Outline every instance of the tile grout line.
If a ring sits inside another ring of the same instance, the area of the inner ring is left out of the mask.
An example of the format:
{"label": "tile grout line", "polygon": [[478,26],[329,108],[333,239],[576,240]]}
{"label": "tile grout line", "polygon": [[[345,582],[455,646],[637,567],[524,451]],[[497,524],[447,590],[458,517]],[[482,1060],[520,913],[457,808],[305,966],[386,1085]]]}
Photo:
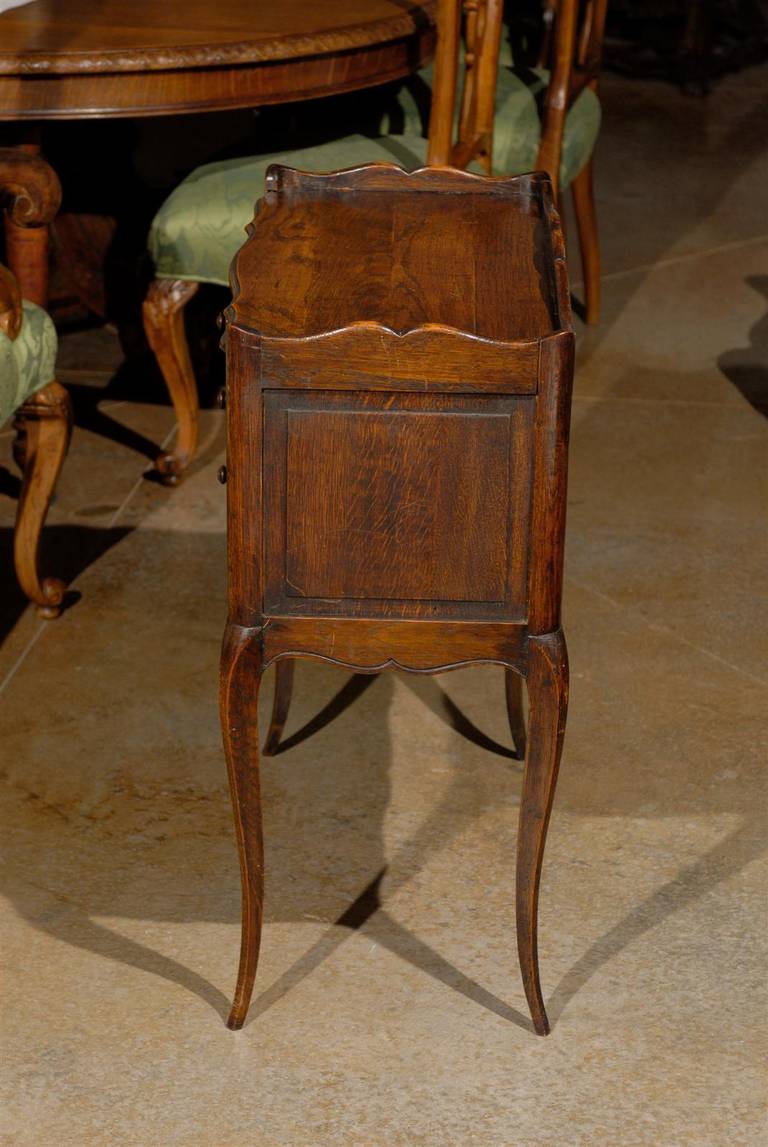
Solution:
{"label": "tile grout line", "polygon": [[0,684],[0,696],[1,696],[25,660],[28,654],[36,643],[49,623],[43,620],[37,629],[33,634],[5,676]]}
{"label": "tile grout line", "polygon": [[[702,258],[747,247],[768,241],[768,234],[763,234],[748,239],[736,240],[700,251],[690,252],[634,267],[608,273],[600,276],[600,282],[608,282],[638,274],[672,266]],[[575,280],[571,285],[571,289],[584,287],[583,280]]]}
{"label": "tile grout line", "polygon": [[742,676],[762,686],[768,685],[767,680],[748,671],[690,640],[666,626],[646,619],[637,607],[623,605],[609,595],[571,577],[565,577],[567,582],[608,603],[614,608],[622,612],[638,617],[646,627],[657,633],[670,638],[691,648]]}
{"label": "tile grout line", "polygon": [[692,407],[710,409],[734,409],[743,410],[745,401],[738,398],[729,401],[717,400],[708,401],[691,399],[657,398],[636,398],[611,394],[603,395],[573,395],[573,402],[604,402],[608,401],[645,406],[667,405],[677,407]]}
{"label": "tile grout line", "polygon": [[[12,666],[0,682],[0,696],[1,696],[26,659],[31,650],[51,623],[47,621],[43,621],[32,635]],[[144,471],[139,476],[126,497],[107,524],[107,529],[112,529],[142,484]],[[162,441],[161,449],[165,448],[170,441],[176,429],[176,422]],[[71,585],[75,584],[77,579],[75,578]]]}
{"label": "tile grout line", "polygon": [[[116,524],[130,502],[142,485],[144,480],[144,472],[143,470],[123,501],[109,520],[106,527],[108,529],[112,529]],[[160,449],[164,450],[172,438],[176,430],[176,422],[162,441]]]}

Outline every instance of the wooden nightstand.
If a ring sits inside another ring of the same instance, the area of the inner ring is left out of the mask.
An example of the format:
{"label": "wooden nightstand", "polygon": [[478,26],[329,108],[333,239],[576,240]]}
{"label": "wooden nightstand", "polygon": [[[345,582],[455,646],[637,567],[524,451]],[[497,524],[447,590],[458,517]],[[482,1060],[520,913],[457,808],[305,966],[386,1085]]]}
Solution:
{"label": "wooden nightstand", "polygon": [[[530,711],[517,852],[517,935],[523,982],[537,1033],[549,1031],[539,981],[536,938],[539,874],[564,733],[568,684],[566,646],[560,623],[567,448],[573,364],[573,338],[562,236],[548,178],[540,174],[495,180],[440,167],[408,173],[395,166],[377,165],[319,176],[273,167],[248,240],[233,263],[234,301],[227,315],[228,507],[229,614],[221,666],[221,712],[243,875],[243,930],[240,972],[229,1026],[242,1026],[252,991],[261,932],[263,869],[256,708],[259,681],[266,667],[303,655],[372,674],[389,667],[430,674],[478,662],[505,666],[511,725],[519,749],[524,741],[520,681],[527,681]],[[274,749],[290,700],[290,673],[281,674],[268,744]]]}

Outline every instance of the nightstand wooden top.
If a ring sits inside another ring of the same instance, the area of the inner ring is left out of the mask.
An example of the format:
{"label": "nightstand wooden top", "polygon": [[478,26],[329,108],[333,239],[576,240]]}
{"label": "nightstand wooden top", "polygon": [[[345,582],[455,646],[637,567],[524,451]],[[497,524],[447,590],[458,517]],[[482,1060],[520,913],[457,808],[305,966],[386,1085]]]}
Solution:
{"label": "nightstand wooden top", "polygon": [[378,164],[327,175],[312,175],[277,166],[268,170],[266,194],[232,269],[234,303],[229,318],[268,339],[308,339],[364,324],[370,334],[379,327],[388,338],[416,333],[428,341],[462,338],[500,344],[531,342],[572,327],[562,237],[548,178],[540,174],[494,179],[443,168],[425,168],[410,174],[393,165]]}

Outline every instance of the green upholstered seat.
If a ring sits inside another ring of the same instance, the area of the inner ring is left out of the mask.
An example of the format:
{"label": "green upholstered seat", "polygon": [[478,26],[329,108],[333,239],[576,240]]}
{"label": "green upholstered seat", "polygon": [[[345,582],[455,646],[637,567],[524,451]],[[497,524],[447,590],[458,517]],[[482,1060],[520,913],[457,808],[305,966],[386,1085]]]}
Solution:
{"label": "green upholstered seat", "polygon": [[[498,75],[494,134],[493,166],[495,175],[509,175],[534,170],[540,141],[541,125],[536,102],[548,83],[549,73],[541,69],[530,71],[524,80],[507,66],[500,66]],[[599,99],[594,91],[585,88],[574,102],[566,117],[560,173],[561,187],[567,187],[581,170],[591,155],[599,132],[601,113]],[[396,103],[385,110],[382,120],[382,132],[395,131],[408,135],[426,134],[431,96],[432,70],[431,65],[404,81],[397,94]]]}
{"label": "green upholstered seat", "polygon": [[411,167],[424,164],[426,156],[426,140],[419,137],[392,137],[377,139],[354,135],[325,144],[287,152],[230,160],[199,167],[171,193],[154,219],[150,234],[149,247],[158,277],[228,285],[228,269],[234,255],[245,239],[245,227],[253,218],[255,201],[263,194],[266,170],[273,162],[311,171],[333,170],[378,161],[394,162]]}
{"label": "green upholstered seat", "polygon": [[17,338],[12,340],[0,330],[0,426],[4,423],[24,401],[54,379],[57,339],[54,324],[46,312],[40,307],[25,300],[23,304],[23,316],[21,330]]}
{"label": "green upholstered seat", "polygon": [[[158,277],[228,285],[228,266],[244,239],[244,229],[253,216],[255,202],[263,193],[265,172],[275,162],[306,170],[328,171],[375,161],[395,162],[409,169],[426,163],[426,124],[430,98],[431,68],[427,68],[408,79],[397,92],[396,101],[382,117],[380,138],[354,135],[302,149],[220,162],[199,167],[169,196],[154,219],[148,243]],[[546,82],[546,73],[532,73],[527,83],[505,66],[499,72],[494,142],[494,174],[516,174],[534,169],[539,145],[540,123],[536,105],[536,93]],[[588,89],[582,92],[567,115],[561,170],[561,186],[567,186],[587,162],[596,141],[600,123],[600,106],[596,94]]]}

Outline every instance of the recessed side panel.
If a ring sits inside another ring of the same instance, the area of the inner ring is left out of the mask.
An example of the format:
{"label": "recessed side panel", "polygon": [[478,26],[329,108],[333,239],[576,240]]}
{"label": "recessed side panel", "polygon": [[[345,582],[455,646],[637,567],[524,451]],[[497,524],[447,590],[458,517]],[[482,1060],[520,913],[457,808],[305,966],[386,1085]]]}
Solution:
{"label": "recessed side panel", "polygon": [[281,391],[265,394],[266,613],[286,615],[519,618],[525,607],[525,554],[528,530],[530,429],[533,399],[409,394],[349,394]]}

